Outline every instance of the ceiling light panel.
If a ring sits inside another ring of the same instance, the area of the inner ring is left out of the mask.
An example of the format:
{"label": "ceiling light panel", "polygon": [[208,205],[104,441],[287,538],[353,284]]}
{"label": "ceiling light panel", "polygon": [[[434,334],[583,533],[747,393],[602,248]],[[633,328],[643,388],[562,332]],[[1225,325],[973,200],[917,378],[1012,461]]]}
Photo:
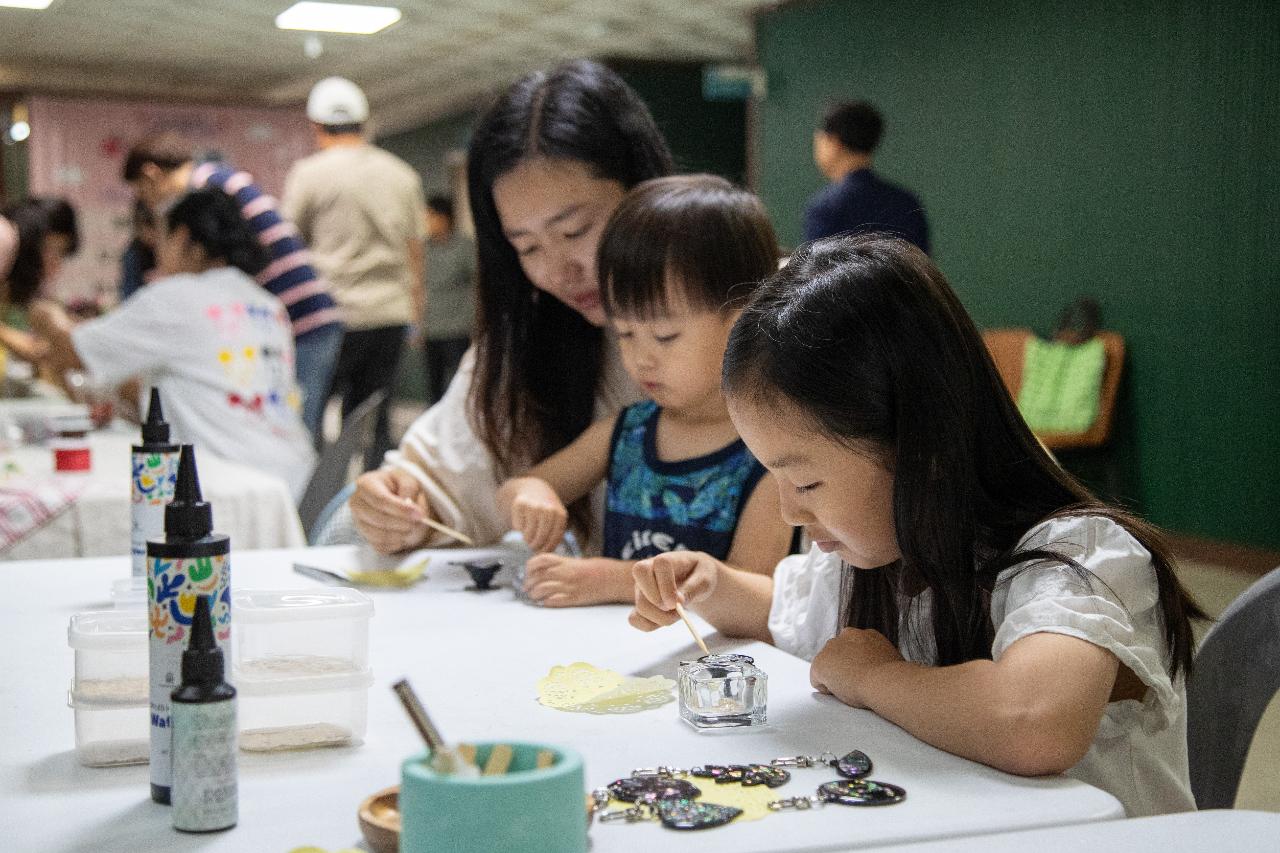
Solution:
{"label": "ceiling light panel", "polygon": [[400,20],[402,16],[399,9],[392,7],[305,1],[295,4],[275,17],[276,25],[279,29],[366,35],[377,33]]}

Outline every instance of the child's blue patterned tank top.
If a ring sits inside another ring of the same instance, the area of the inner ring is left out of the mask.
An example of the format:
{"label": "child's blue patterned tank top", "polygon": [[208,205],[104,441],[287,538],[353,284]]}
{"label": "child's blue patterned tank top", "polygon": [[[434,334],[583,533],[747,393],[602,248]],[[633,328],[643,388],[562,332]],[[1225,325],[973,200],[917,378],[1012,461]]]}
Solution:
{"label": "child's blue patterned tank top", "polygon": [[765,471],[740,439],[708,455],[674,462],[660,461],[655,446],[660,409],[654,401],[644,401],[624,409],[619,415],[611,443],[605,519],[604,556],[635,561],[673,550],[702,551],[722,560],[728,556],[741,510]]}

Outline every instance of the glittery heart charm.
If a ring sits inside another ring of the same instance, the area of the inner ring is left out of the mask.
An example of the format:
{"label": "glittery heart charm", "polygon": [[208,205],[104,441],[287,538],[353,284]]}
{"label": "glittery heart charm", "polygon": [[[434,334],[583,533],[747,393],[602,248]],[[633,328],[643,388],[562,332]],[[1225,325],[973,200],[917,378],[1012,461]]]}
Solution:
{"label": "glittery heart charm", "polygon": [[791,777],[789,772],[777,767],[761,764],[751,764],[749,765],[705,765],[692,768],[690,772],[694,777],[714,779],[717,784],[739,783],[746,787],[764,785],[770,788],[775,788],[787,783]]}
{"label": "glittery heart charm", "polygon": [[616,780],[608,785],[608,789],[614,798],[624,802],[648,802],[684,798],[691,799],[700,795],[701,790],[688,781],[664,776],[651,776],[639,777],[634,776]]}
{"label": "glittery heart charm", "polygon": [[848,779],[858,779],[866,776],[872,771],[872,763],[870,758],[860,750],[854,750],[843,756],[830,762],[831,766],[835,768],[839,775]]}
{"label": "glittery heart charm", "polygon": [[827,802],[853,806],[874,806],[895,804],[905,800],[906,793],[904,789],[896,785],[862,779],[849,780],[842,779],[821,784],[818,789],[818,796]]}
{"label": "glittery heart charm", "polygon": [[696,801],[686,798],[677,799],[665,799],[657,801],[657,808],[660,820],[666,828],[681,830],[696,830],[716,827],[729,823],[743,813],[741,808]]}

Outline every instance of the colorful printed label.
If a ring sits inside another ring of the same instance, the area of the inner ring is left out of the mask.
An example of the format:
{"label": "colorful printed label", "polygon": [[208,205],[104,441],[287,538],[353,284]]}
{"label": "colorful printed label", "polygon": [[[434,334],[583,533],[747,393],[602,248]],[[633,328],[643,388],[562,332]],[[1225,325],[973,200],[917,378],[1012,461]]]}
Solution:
{"label": "colorful printed label", "polygon": [[172,776],[171,797],[173,826],[180,830],[202,832],[229,828],[237,823],[236,724],[236,703],[234,699],[204,704],[172,703]]}
{"label": "colorful printed label", "polygon": [[181,657],[188,643],[197,595],[206,595],[211,597],[211,613],[216,641],[223,650],[226,660],[230,660],[231,613],[230,609],[229,554],[214,557],[180,558],[148,557],[148,588],[151,739],[150,776],[152,784],[169,788],[172,774],[171,759],[172,726],[170,696],[180,682]]}
{"label": "colorful printed label", "polygon": [[180,456],[178,452],[153,453],[149,452],[133,452],[132,458],[131,515],[131,541],[132,575],[136,577],[147,576],[146,547],[147,539],[158,539],[164,537],[164,508],[171,500],[175,491],[177,471]]}

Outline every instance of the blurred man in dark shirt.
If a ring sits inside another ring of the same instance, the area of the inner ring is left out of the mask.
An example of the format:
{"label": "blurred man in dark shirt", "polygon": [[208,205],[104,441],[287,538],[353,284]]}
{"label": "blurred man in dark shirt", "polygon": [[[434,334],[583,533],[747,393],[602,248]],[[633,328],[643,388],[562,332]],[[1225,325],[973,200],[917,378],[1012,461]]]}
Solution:
{"label": "blurred man in dark shirt", "polygon": [[908,239],[928,254],[930,248],[928,226],[922,204],[916,195],[904,188],[883,180],[872,171],[873,154],[883,134],[884,122],[878,111],[868,102],[844,102],[833,107],[824,115],[821,127],[814,133],[814,160],[819,169],[832,183],[811,198],[805,212],[804,235],[806,241],[850,232],[883,231]]}

